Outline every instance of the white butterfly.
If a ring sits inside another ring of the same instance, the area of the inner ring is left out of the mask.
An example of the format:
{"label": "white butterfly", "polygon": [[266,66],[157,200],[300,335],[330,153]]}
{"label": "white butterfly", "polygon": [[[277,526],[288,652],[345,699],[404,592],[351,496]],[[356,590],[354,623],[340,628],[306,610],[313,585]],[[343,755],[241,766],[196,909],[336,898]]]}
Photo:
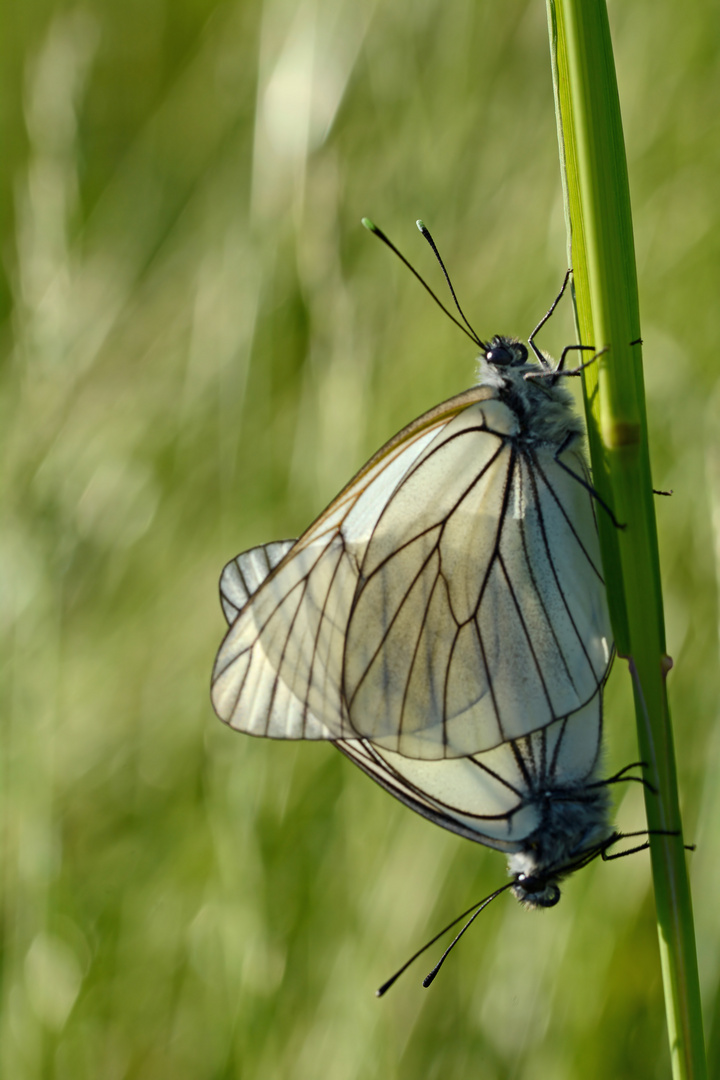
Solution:
{"label": "white butterfly", "polygon": [[240,731],[276,738],[329,739],[379,783],[413,809],[452,831],[509,853],[514,893],[531,906],[550,906],[559,898],[558,879],[603,849],[609,837],[607,786],[596,779],[602,732],[602,691],[613,653],[589,476],[580,445],[583,429],[545,356],[530,364],[523,343],[498,336],[483,346],[478,385],[428,412],[398,434],[375,455],[299,540],[278,542],[243,553],[224,568],[220,596],[230,628],[216,659],[211,697],[219,717]]}

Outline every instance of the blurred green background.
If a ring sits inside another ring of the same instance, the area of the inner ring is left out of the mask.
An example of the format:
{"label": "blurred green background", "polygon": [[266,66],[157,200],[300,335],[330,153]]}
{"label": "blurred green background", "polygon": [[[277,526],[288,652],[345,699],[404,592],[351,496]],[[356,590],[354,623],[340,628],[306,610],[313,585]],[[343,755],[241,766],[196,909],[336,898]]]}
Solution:
{"label": "blurred green background", "polygon": [[[363,213],[376,220],[435,284],[441,277],[413,222],[421,215],[433,231],[477,332],[527,335],[556,293],[567,264],[544,3],[464,0],[228,0],[89,0],[77,6],[38,0],[7,12],[2,40],[2,409],[4,504],[2,543],[2,990],[0,1074],[13,1080],[220,1080],[224,1078],[535,1078],[666,1077],[669,1062],[647,855],[589,868],[568,883],[558,908],[531,914],[505,896],[483,914],[429,992],[419,987],[436,947],[379,1003],[373,990],[449,918],[505,880],[504,859],[412,816],[327,745],[276,744],[233,734],[214,718],[208,702],[209,671],[223,631],[216,580],[226,560],[255,543],[297,535],[377,446],[417,414],[472,383],[474,351],[400,264],[358,224]],[[715,3],[612,2],[611,9],[634,204],[655,484],[676,493],[658,504],[681,790],[692,863],[703,992],[711,1027],[720,976],[720,825],[717,586],[720,557],[720,306],[717,293],[720,252],[720,11]],[[607,770],[637,758],[625,667],[619,661],[607,696]],[[543,344],[556,353],[573,337],[567,308],[546,329]],[[641,798],[618,791],[620,827],[643,828]]]}

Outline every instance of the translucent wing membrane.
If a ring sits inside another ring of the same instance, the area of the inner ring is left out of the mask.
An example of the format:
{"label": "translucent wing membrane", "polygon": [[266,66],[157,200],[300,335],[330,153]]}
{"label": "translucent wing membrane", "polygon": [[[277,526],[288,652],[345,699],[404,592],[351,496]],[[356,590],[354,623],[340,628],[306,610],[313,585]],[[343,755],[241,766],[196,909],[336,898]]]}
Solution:
{"label": "translucent wing membrane", "polygon": [[[298,542],[278,542],[240,555],[222,572],[221,598],[230,629],[218,655],[213,676],[213,704],[221,718],[239,730],[269,737],[372,741],[356,762],[373,774],[397,769],[394,755],[409,759],[465,758],[546,728],[567,730],[591,714],[598,726],[602,686],[611,658],[611,640],[592,502],[583,455],[571,448],[557,461],[553,444],[516,439],[518,416],[485,385],[455,398],[419,418],[379,451]],[[480,767],[461,760],[456,776]]]}

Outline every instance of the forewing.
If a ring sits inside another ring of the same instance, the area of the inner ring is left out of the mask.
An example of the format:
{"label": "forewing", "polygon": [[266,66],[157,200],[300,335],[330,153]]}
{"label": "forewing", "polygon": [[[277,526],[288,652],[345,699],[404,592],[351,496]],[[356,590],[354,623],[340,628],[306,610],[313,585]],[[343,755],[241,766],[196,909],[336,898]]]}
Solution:
{"label": "forewing", "polygon": [[[369,542],[362,565],[362,583],[348,628],[345,670],[345,689],[353,728],[380,745],[412,758],[461,756],[496,745],[504,739],[495,711],[485,701],[492,693],[477,629],[472,622],[478,599],[492,568],[507,489],[513,469],[513,453],[505,435],[513,415],[496,401],[459,416],[408,472],[386,507]],[[488,429],[488,412],[494,424]]]}
{"label": "forewing", "polygon": [[528,453],[517,450],[510,439],[505,407],[495,400],[482,405],[483,424],[468,425],[470,410],[446,429],[444,441],[433,443],[406,475],[378,521],[363,558],[361,581],[348,629],[345,668],[345,688],[351,727],[377,745],[409,757],[434,759],[466,756],[528,734],[583,708],[595,696],[613,657],[594,515],[581,455],[566,454],[576,473],[573,477],[555,460],[552,449]]}
{"label": "forewing", "polygon": [[471,412],[469,407],[490,397],[488,388],[477,388],[449,401],[421,417],[380,450],[299,541],[283,552],[274,545],[241,556],[225,569],[221,589],[224,610],[231,625],[217,658],[213,675],[212,700],[218,715],[232,726],[248,733],[278,738],[336,739],[357,734],[349,719],[344,692],[343,671],[348,623],[360,581],[360,565],[384,509],[402,480],[430,445],[443,438],[454,420]]}

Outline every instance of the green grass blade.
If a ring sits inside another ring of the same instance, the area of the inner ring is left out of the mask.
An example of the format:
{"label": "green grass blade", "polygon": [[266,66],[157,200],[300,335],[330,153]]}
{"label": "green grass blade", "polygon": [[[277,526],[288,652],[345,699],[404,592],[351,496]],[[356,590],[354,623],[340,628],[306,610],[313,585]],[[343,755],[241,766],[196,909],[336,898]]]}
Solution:
{"label": "green grass blade", "polygon": [[703,1079],[706,1074],[692,909],[683,848],[672,731],[665,682],[667,665],[656,527],[649,458],[640,345],[632,344],[640,335],[636,269],[626,160],[611,40],[604,0],[547,0],[558,126],[574,277],[577,323],[582,343],[609,350],[586,374],[585,388],[591,458],[597,488],[626,528],[616,530],[606,514],[599,513],[602,549],[608,583],[608,594],[619,653],[631,658],[640,751],[659,794],[644,793],[650,830],[679,830],[679,836],[652,836],[651,852],[673,1077]]}

